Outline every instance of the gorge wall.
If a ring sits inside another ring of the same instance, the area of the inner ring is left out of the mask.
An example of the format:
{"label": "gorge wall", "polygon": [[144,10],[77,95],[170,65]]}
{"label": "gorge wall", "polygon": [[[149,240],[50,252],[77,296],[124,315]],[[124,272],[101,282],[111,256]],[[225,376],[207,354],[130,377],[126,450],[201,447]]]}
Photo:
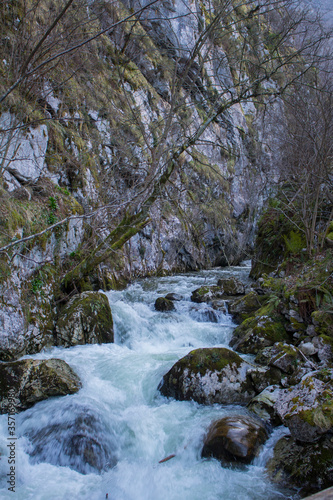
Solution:
{"label": "gorge wall", "polygon": [[[170,151],[195,134],[221,100],[240,91],[241,71],[234,65],[240,52],[253,58],[253,42],[266,29],[254,22],[245,7],[225,12],[233,18],[226,33],[225,23],[213,36],[208,29],[214,9],[207,1],[158,1],[126,23],[116,24],[142,7],[140,2],[91,2],[83,13],[77,8],[76,17],[64,21],[63,31],[88,36],[92,25],[96,32],[113,27],[31,81],[16,88],[4,103],[0,119],[1,135],[1,248],[16,239],[36,234],[64,219],[65,223],[1,253],[0,348],[4,359],[38,351],[46,345],[53,345],[54,322],[65,300],[60,288],[61,278],[115,229],[126,211],[136,203],[139,208],[160,173]],[[265,99],[249,92],[249,96],[231,106],[212,120],[192,146],[176,158],[176,167],[151,208],[149,222],[88,277],[82,290],[114,287],[121,281],[154,274],[166,274],[237,263],[247,256],[252,243],[258,212],[276,177],[274,151],[277,140],[272,115],[266,112]],[[19,28],[28,18],[20,2],[11,5],[4,2],[5,37],[12,49],[20,38],[29,36]],[[47,23],[49,2],[44,1],[38,24],[30,26],[30,38],[40,38],[38,29]],[[9,51],[1,56],[1,74],[16,70]],[[279,85],[278,78],[268,78],[259,85],[273,95]],[[264,41],[256,42],[257,51],[269,55],[268,33]],[[242,76],[252,85],[256,76],[245,63]],[[279,115],[282,104],[277,97],[272,107]]]}

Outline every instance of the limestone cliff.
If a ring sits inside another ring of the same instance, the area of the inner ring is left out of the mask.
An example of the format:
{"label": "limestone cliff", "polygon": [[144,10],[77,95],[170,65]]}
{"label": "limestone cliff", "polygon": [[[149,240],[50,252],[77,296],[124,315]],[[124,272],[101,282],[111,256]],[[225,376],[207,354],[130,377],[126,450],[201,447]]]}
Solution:
{"label": "limestone cliff", "polygon": [[[176,167],[150,210],[150,222],[87,278],[82,290],[112,287],[123,278],[185,271],[220,265],[236,264],[244,257],[251,242],[258,210],[274,177],[272,120],[265,115],[265,97],[256,98],[252,88],[255,81],[267,95],[273,95],[278,87],[277,78],[259,77],[253,63],[256,53],[269,56],[273,39],[267,25],[259,26],[250,10],[243,6],[223,13],[231,19],[226,30],[225,20],[210,32],[216,13],[207,1],[162,0],[156,3],[125,23],[118,22],[143,6],[137,1],[119,2],[97,1],[89,3],[88,20],[77,10],[71,20],[75,36],[88,36],[88,27],[93,32],[107,31],[66,58],[60,58],[56,65],[17,86],[5,101],[0,119],[1,135],[1,248],[18,238],[42,233],[37,237],[10,248],[0,256],[1,287],[0,314],[1,349],[15,343],[15,351],[21,354],[35,352],[54,342],[54,319],[63,300],[59,286],[61,278],[117,226],[124,214],[135,203],[142,204],[143,192],[148,192],[162,170],[168,154],[194,136],[213,110],[231,96],[235,102],[212,120],[195,142],[175,159]],[[22,2],[3,3],[7,46],[15,49],[22,25],[29,18],[22,11]],[[41,40],[40,30],[47,21],[49,1],[44,0],[38,23],[34,17],[29,26],[31,39]],[[0,90],[4,92],[16,70],[8,52],[1,55],[1,72],[9,77]],[[239,54],[246,52],[247,58],[242,68],[235,66]],[[242,91],[245,81],[251,90],[243,99],[234,98]],[[65,19],[63,29],[68,37],[69,20]],[[55,224],[54,230],[43,233],[44,229]],[[277,98],[274,106],[278,112],[281,104]]]}

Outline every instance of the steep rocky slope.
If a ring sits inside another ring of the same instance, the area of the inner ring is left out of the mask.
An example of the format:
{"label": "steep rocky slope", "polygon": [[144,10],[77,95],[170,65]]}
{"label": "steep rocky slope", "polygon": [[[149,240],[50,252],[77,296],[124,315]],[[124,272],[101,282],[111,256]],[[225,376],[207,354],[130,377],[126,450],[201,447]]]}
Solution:
{"label": "steep rocky slope", "polygon": [[[156,3],[125,23],[118,23],[141,7],[139,2],[92,2],[87,11],[82,1],[71,17],[64,17],[45,43],[40,58],[52,58],[53,45],[60,52],[96,32],[106,32],[66,57],[57,58],[55,66],[45,63],[45,71],[31,71],[34,77],[23,79],[4,100],[1,117],[1,248],[22,237],[38,236],[2,251],[0,259],[1,285],[0,323],[2,349],[14,342],[18,347],[15,355],[35,352],[54,342],[54,322],[66,298],[60,288],[62,278],[116,228],[128,210],[140,210],[153,186],[161,185],[159,196],[150,209],[150,218],[133,237],[80,281],[80,291],[114,287],[122,281],[138,276],[185,271],[240,262],[251,244],[257,212],[275,175],[273,122],[265,114],[264,95],[274,95],[284,76],[273,71],[274,79],[267,76],[269,65],[255,67],[255,58],[268,59],[274,45],[274,37],[265,23],[259,25],[249,7],[225,8],[223,21],[212,30],[217,14],[208,2],[166,1]],[[22,68],[36,67],[29,44],[36,48],[52,18],[52,2],[39,2],[35,13],[25,9],[28,3],[3,3],[5,45],[0,64],[4,77],[1,91],[4,95]],[[167,185],[163,180],[163,166],[175,148],[173,170]],[[179,155],[179,147],[195,135],[203,122],[208,124],[195,142]],[[230,95],[233,104],[210,120],[211,113]],[[19,57],[20,43],[29,49]],[[275,108],[278,113],[282,104],[276,98]],[[236,63],[245,52],[245,63]],[[51,231],[42,231],[64,220]],[[264,69],[266,76],[258,78]]]}

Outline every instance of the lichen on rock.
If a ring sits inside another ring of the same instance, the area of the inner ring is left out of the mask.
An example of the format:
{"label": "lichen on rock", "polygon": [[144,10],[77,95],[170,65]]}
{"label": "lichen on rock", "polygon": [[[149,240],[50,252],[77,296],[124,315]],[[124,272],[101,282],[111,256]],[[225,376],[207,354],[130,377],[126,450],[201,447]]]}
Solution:
{"label": "lichen on rock", "polygon": [[164,377],[159,387],[161,393],[166,396],[181,400],[188,400],[192,399],[203,404],[211,404],[215,403],[230,404],[234,403],[245,404],[256,394],[251,378],[250,374],[253,367],[247,363],[238,355],[229,349],[223,348],[204,348],[192,351],[187,355],[179,360],[169,371]]}

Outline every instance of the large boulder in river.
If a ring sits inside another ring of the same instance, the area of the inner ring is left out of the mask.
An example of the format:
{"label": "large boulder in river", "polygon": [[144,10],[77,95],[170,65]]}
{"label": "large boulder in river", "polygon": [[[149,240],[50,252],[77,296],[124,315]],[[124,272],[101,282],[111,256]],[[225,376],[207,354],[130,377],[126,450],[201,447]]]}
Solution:
{"label": "large boulder in river", "polygon": [[13,413],[25,410],[38,402],[53,396],[59,396],[76,393],[81,387],[79,378],[72,368],[64,361],[59,359],[39,360],[26,359],[21,361],[7,362],[0,362],[0,394],[1,398],[0,409],[0,413]]}
{"label": "large boulder in river", "polygon": [[222,404],[246,404],[256,393],[251,377],[251,371],[255,369],[234,352],[225,348],[203,348],[194,350],[178,361],[163,378],[159,388],[162,394],[168,397],[173,397],[178,400],[194,400],[200,403],[205,404],[221,403]]}
{"label": "large boulder in river", "polygon": [[68,347],[76,345],[100,343],[110,343],[114,341],[113,323],[111,310],[108,299],[105,294],[98,292],[85,292],[73,297],[63,309],[58,319],[56,326],[56,345]]}
{"label": "large boulder in river", "polygon": [[268,437],[267,431],[262,423],[258,420],[248,416],[240,415],[232,415],[221,419],[213,423],[210,427],[207,434],[202,451],[202,457],[214,457],[226,464],[238,462],[243,463],[250,463],[257,454],[261,445],[265,442]]}
{"label": "large boulder in river", "polygon": [[204,285],[193,291],[191,295],[191,300],[192,302],[201,303],[205,302],[208,303],[212,302],[213,300],[217,300],[223,298],[224,294],[224,289],[219,286],[213,285],[215,286],[208,286]]}
{"label": "large boulder in river", "polygon": [[[307,495],[330,486],[333,484],[333,469],[332,465],[333,449],[333,444],[331,436],[325,436],[315,443],[305,444],[300,442],[291,436],[287,436],[280,439],[275,445],[273,458],[268,461],[267,468],[268,472],[272,480],[281,485],[295,488],[302,498]],[[323,496],[328,500],[331,496]]]}
{"label": "large boulder in river", "polygon": [[324,434],[333,432],[333,369],[325,369],[315,372],[311,372],[297,385],[281,391],[275,405],[275,409],[282,422],[290,429],[291,435],[301,442],[315,442]]}

